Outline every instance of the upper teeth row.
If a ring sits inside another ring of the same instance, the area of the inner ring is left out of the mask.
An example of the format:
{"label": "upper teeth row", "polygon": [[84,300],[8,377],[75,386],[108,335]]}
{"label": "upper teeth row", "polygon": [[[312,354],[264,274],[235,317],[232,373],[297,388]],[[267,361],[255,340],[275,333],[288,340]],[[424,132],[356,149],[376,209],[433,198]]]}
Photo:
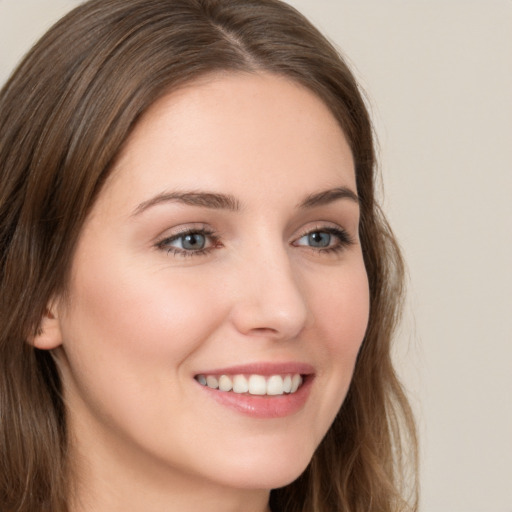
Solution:
{"label": "upper teeth row", "polygon": [[195,378],[199,383],[210,388],[222,391],[232,391],[236,393],[248,393],[252,395],[281,395],[285,393],[295,393],[302,383],[302,378],[300,374],[292,375],[272,375],[267,378],[261,375],[251,375],[247,377],[243,375],[236,375],[231,377],[226,375],[217,376],[207,375],[199,375]]}

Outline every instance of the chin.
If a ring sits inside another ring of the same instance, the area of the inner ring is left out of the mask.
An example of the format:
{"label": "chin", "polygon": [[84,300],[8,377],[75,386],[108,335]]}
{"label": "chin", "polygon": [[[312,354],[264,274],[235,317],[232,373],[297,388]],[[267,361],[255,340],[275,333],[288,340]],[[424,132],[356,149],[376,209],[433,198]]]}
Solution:
{"label": "chin", "polygon": [[276,452],[274,454],[265,458],[265,460],[257,460],[237,459],[230,469],[225,470],[228,485],[242,489],[265,489],[269,490],[286,486],[295,480],[305,471],[312,457],[312,453],[303,454],[297,453],[292,455]]}

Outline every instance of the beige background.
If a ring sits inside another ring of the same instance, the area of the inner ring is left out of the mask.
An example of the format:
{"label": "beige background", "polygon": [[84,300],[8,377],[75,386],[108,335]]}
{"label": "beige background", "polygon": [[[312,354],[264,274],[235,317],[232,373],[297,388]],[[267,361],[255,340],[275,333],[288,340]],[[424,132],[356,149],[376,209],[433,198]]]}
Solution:
{"label": "beige background", "polygon": [[[381,146],[381,163],[385,186],[384,204],[403,247],[409,265],[410,283],[406,317],[397,348],[397,360],[417,413],[421,431],[422,471],[422,510],[426,512],[512,512],[512,199],[512,0],[289,0],[323,29],[350,58],[356,72],[368,92]],[[68,0],[0,0],[0,83],[4,82],[11,69],[29,46],[55,19],[79,2]]]}

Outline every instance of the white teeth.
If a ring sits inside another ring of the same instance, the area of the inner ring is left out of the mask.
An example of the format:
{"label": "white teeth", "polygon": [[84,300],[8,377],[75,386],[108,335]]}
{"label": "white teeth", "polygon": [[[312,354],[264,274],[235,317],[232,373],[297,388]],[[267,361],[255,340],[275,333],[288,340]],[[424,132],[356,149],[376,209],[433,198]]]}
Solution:
{"label": "white teeth", "polygon": [[295,374],[292,378],[291,393],[292,393],[296,392],[299,387],[302,383],[302,378],[299,374]]}
{"label": "white teeth", "polygon": [[226,375],[222,375],[219,379],[219,390],[227,392],[227,391],[231,391],[231,390],[233,386],[231,379],[227,376]]}
{"label": "white teeth", "polygon": [[195,378],[201,385],[206,386],[212,389],[217,389],[224,392],[232,392],[240,394],[246,393],[260,396],[265,395],[274,396],[286,394],[295,393],[301,385],[303,381],[301,374],[273,375],[267,378],[261,375],[254,374],[247,377],[243,375],[236,375],[232,377],[225,375],[216,376],[210,375],[199,375]]}
{"label": "white teeth", "polygon": [[249,394],[256,395],[265,395],[267,390],[266,389],[266,381],[264,376],[258,375],[251,375],[249,379]]}
{"label": "white teeth", "polygon": [[213,389],[217,389],[218,387],[218,381],[216,377],[212,376],[207,376],[206,378],[206,382],[207,386]]}
{"label": "white teeth", "polygon": [[286,375],[284,379],[283,380],[283,392],[285,393],[289,393],[291,392],[292,384],[292,378],[290,375]]}
{"label": "white teeth", "polygon": [[233,392],[238,393],[245,393],[249,391],[249,387],[247,379],[242,375],[236,375],[233,380]]}
{"label": "white teeth", "polygon": [[283,393],[283,379],[282,377],[278,375],[274,375],[269,378],[267,384],[267,394],[270,395],[282,395]]}

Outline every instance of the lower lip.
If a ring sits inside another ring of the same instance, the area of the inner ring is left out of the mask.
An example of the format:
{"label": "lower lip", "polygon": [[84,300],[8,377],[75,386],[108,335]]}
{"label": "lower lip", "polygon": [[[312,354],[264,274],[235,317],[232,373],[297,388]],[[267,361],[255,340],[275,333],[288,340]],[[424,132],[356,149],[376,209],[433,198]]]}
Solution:
{"label": "lower lip", "polygon": [[301,386],[295,393],[271,396],[267,395],[262,396],[220,391],[201,385],[202,390],[206,393],[213,399],[222,405],[232,409],[239,413],[256,418],[268,419],[285,417],[294,414],[304,407],[310,392],[313,376],[308,375]]}

